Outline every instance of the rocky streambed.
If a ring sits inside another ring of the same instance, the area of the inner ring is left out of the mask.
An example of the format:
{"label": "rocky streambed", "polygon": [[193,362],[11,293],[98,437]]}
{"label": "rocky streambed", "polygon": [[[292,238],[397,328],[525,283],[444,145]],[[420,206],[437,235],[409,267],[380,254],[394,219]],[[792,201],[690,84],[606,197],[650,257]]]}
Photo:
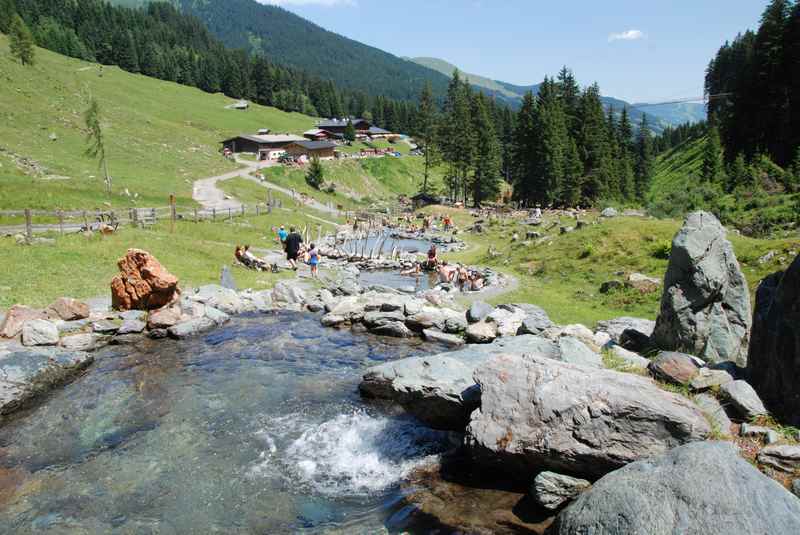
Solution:
{"label": "rocky streambed", "polygon": [[[0,382],[5,418],[0,431],[0,524],[15,533],[79,531],[84,533],[217,531],[229,533],[282,532],[374,533],[379,532],[570,533],[800,533],[800,501],[785,486],[800,487],[800,446],[785,428],[767,427],[769,410],[749,383],[754,351],[746,358],[749,324],[735,308],[745,300],[739,269],[719,223],[705,214],[691,216],[675,240],[658,322],[622,317],[595,325],[556,325],[541,308],[520,302],[494,306],[477,301],[464,311],[445,288],[408,293],[381,285],[361,286],[355,270],[344,268],[322,287],[288,280],[265,292],[238,291],[215,284],[182,292],[162,308],[144,314],[58,301],[45,311],[11,310],[0,329],[17,337],[0,348]],[[778,327],[783,341],[793,334],[764,307],[791,308],[797,284],[796,268],[769,284],[755,312]],[[129,295],[143,298],[138,284],[128,284]],[[761,330],[756,338],[769,346],[770,331]],[[679,325],[671,339],[667,323]],[[21,361],[35,366],[19,371]]]}

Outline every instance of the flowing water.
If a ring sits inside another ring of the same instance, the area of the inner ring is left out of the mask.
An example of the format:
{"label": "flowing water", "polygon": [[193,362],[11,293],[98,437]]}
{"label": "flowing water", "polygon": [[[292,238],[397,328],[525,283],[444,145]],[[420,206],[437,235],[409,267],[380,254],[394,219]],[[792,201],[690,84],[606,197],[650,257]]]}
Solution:
{"label": "flowing water", "polygon": [[261,534],[284,533],[380,533],[409,529],[398,485],[411,470],[432,461],[447,445],[447,436],[424,427],[393,409],[364,405],[357,395],[357,384],[365,367],[388,360],[441,350],[418,341],[395,341],[352,332],[323,329],[317,317],[305,313],[242,316],[205,336],[185,341],[146,341],[135,348],[104,350],[86,374],[55,392],[43,404],[0,429],[0,533],[162,534],[207,533]]}
{"label": "flowing water", "polygon": [[431,242],[424,239],[402,238],[397,239],[383,235],[367,237],[365,246],[365,239],[355,240],[349,240],[346,245],[344,251],[350,254],[362,255],[362,251],[366,257],[382,242],[381,251],[375,252],[381,252],[385,255],[391,253],[394,248],[407,253],[426,253],[430,247]]}

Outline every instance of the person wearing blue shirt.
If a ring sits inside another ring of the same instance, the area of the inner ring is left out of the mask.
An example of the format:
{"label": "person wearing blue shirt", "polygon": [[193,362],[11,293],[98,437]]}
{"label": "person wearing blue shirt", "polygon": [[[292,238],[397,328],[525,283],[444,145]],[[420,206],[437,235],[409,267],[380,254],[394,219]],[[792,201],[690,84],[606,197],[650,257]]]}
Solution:
{"label": "person wearing blue shirt", "polygon": [[278,236],[282,247],[285,250],[286,239],[288,235],[288,233],[283,225],[281,225],[278,232]]}

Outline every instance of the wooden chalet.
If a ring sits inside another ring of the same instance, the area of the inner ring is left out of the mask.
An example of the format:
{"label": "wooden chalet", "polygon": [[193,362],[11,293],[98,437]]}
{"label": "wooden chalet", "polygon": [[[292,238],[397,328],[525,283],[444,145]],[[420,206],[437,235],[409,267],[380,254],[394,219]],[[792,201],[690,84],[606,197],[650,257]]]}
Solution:
{"label": "wooden chalet", "polygon": [[342,141],[344,138],[343,134],[331,132],[327,130],[321,129],[312,129],[304,132],[303,137],[309,140],[314,141]]}
{"label": "wooden chalet", "polygon": [[296,158],[300,158],[304,157],[309,159],[313,157],[317,157],[321,160],[329,160],[335,158],[335,144],[328,141],[313,141],[304,140],[292,142],[284,148],[286,153]]}
{"label": "wooden chalet", "polygon": [[256,154],[259,160],[277,160],[281,155],[285,153],[285,148],[292,143],[300,141],[305,141],[305,138],[299,136],[287,134],[273,135],[248,135],[244,134],[221,141],[223,149],[227,149],[234,153],[249,153]]}

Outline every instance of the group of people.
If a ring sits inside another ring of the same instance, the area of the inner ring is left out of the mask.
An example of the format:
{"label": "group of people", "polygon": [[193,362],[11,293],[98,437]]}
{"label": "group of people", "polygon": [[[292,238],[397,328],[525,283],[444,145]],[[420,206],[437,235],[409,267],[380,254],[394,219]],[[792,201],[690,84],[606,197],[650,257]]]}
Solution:
{"label": "group of people", "polygon": [[414,276],[418,276],[424,270],[437,272],[439,283],[453,283],[457,285],[461,291],[476,291],[482,289],[485,285],[485,278],[479,271],[467,269],[467,267],[461,264],[451,265],[446,261],[439,258],[437,248],[433,243],[427,253],[426,259],[423,263],[415,262],[413,266],[405,270],[401,271],[401,275]]}
{"label": "group of people", "polygon": [[[296,271],[298,267],[298,260],[310,266],[312,277],[317,277],[320,255],[316,245],[312,242],[307,248],[304,244],[301,234],[292,225],[288,232],[282,224],[279,229],[272,229],[277,233],[277,238],[286,255],[287,263],[289,268]],[[250,249],[249,245],[237,245],[234,253],[237,261],[249,268],[261,271],[270,270],[275,272],[279,269],[275,263],[271,265],[265,260],[254,255]]]}
{"label": "group of people", "polygon": [[302,261],[310,266],[312,277],[318,277],[318,268],[320,256],[316,246],[313,242],[306,248],[302,236],[294,226],[290,226],[288,233],[285,226],[281,225],[277,232],[278,239],[285,253],[288,264],[290,268],[296,271],[298,268],[298,261]]}

